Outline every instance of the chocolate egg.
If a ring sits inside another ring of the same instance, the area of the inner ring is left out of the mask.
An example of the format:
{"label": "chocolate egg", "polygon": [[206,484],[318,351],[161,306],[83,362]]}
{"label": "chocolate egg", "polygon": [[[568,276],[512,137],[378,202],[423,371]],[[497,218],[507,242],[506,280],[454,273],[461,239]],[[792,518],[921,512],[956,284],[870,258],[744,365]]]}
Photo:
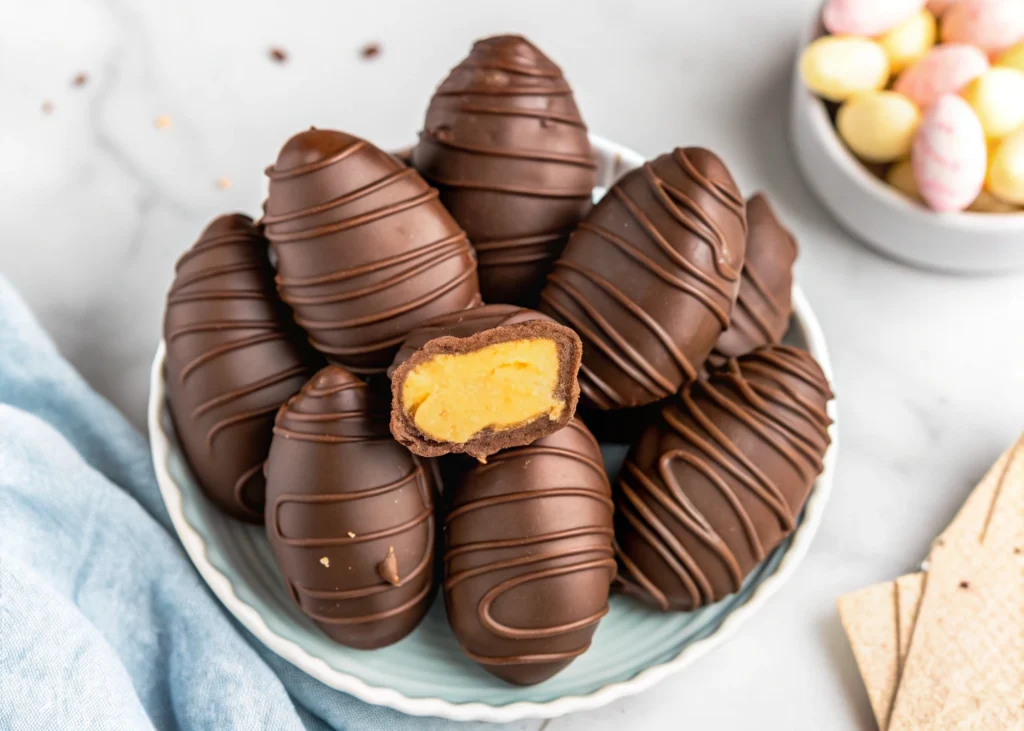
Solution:
{"label": "chocolate egg", "polygon": [[679,148],[623,176],[579,225],[550,276],[541,299],[541,311],[576,330],[585,347],[579,380],[583,399],[600,409],[645,405],[674,394],[684,382],[694,379],[722,331],[727,328],[738,292],[747,231],[743,199],[725,165],[712,152],[699,148]]}
{"label": "chocolate egg", "polygon": [[339,366],[328,366],[315,375],[278,413],[266,469],[266,531],[275,559],[291,594],[300,609],[337,642],[359,649],[373,649],[396,642],[414,629],[427,611],[434,587],[435,496],[436,484],[429,465],[392,440],[388,427],[389,401],[372,393],[364,382]]}
{"label": "chocolate egg", "polygon": [[476,41],[468,57],[452,70],[431,99],[420,140],[412,155],[412,163],[441,193],[441,199],[466,232],[478,254],[481,293],[485,302],[535,306],[544,280],[580,217],[589,209],[597,169],[585,126],[562,71],[527,39],[517,36],[499,36]]}
{"label": "chocolate egg", "polygon": [[713,371],[708,379],[690,385],[662,409],[659,421],[647,429],[630,451],[616,487],[616,535],[620,588],[657,609],[688,611],[720,599],[739,590],[745,577],[792,531],[814,481],[823,468],[822,459],[829,443],[827,403],[832,397],[825,375],[808,353],[789,347],[765,347]]}
{"label": "chocolate egg", "polygon": [[290,138],[267,173],[270,183],[264,225],[277,257],[277,285],[283,299],[294,309],[297,323],[307,331],[311,344],[334,362],[360,374],[384,373],[402,341],[414,327],[433,316],[479,304],[474,255],[465,235],[438,200],[438,194],[415,171],[364,140],[337,131],[312,129]]}
{"label": "chocolate egg", "polygon": [[575,420],[566,427],[527,446],[501,452],[482,465],[462,459],[465,471],[459,478],[445,518],[445,598],[449,621],[464,652],[491,673],[516,685],[534,684],[550,678],[587,650],[598,623],[608,611],[609,586],[616,570],[612,547],[612,509],[611,493],[597,442],[581,422]]}
{"label": "chocolate egg", "polygon": [[796,239],[779,221],[766,196],[758,192],[747,201],[746,212],[748,227],[744,268],[736,306],[728,329],[720,335],[709,361],[719,364],[730,358],[744,355],[761,346],[779,342],[787,331],[792,312],[791,295],[793,276],[793,267],[798,251]]}
{"label": "chocolate egg", "polygon": [[194,246],[177,261],[175,279],[168,294],[163,328],[166,347],[165,372],[168,398],[182,447],[204,493],[221,508],[237,518],[262,523],[264,496],[263,464],[269,448],[274,415],[283,402],[298,391],[311,372],[308,362],[312,359],[301,344],[303,340],[275,292],[267,242],[249,217],[236,213],[217,218],[207,226]]}

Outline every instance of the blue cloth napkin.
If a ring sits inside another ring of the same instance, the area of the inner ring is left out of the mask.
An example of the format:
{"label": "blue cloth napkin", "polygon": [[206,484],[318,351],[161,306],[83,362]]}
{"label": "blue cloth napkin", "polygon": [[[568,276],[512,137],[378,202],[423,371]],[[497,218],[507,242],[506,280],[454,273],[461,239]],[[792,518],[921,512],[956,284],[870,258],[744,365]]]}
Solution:
{"label": "blue cloth napkin", "polygon": [[60,354],[7,281],[0,277],[0,729],[120,730],[159,729],[263,730],[322,729],[429,729],[455,725],[438,719],[415,718],[369,705],[319,683],[271,653],[235,623],[207,589],[176,539],[156,484],[147,443],[110,404],[94,392]]}

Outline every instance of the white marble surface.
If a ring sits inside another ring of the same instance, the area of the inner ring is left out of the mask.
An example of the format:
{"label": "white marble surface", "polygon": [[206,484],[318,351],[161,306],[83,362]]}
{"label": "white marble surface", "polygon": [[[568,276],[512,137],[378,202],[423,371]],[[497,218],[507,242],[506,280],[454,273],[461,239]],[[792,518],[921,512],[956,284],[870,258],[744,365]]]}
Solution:
{"label": "white marble surface", "polygon": [[[143,425],[147,372],[159,333],[162,302],[175,259],[212,215],[237,208],[256,213],[264,186],[262,170],[288,135],[311,124],[344,128],[391,147],[412,139],[433,87],[479,35],[517,30],[530,36],[565,68],[591,129],[650,156],[680,144],[706,144],[724,157],[745,190],[767,189],[803,246],[797,274],[831,342],[841,414],[842,449],[834,497],[811,553],[793,580],[727,645],[653,690],[600,711],[547,722],[549,731],[676,728],[852,729],[871,726],[870,711],[833,607],[836,596],[847,590],[894,577],[914,566],[975,481],[1024,426],[1024,285],[1022,277],[967,279],[923,273],[881,258],[855,243],[820,210],[797,175],[784,138],[786,91],[795,39],[815,0],[680,2],[400,2],[157,0],[37,0],[0,6],[0,268],[27,297],[66,355],[139,426]],[[368,63],[357,50],[371,40],[382,44],[382,55]],[[291,58],[281,66],[268,59],[270,46],[287,48]],[[70,79],[81,70],[89,81],[74,89]],[[161,130],[153,122],[163,114],[171,123]]]}

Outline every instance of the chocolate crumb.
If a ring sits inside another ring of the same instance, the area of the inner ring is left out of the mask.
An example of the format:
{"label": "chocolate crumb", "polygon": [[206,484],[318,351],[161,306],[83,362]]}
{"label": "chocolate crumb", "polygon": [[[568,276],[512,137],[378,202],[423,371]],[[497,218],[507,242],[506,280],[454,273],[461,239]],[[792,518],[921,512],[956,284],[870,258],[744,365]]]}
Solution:
{"label": "chocolate crumb", "polygon": [[50,100],[45,100],[42,104],[41,109],[42,113],[48,115],[52,114],[54,110],[54,105]]}
{"label": "chocolate crumb", "polygon": [[83,72],[80,72],[74,76],[72,80],[72,86],[76,87],[80,87],[84,86],[88,82],[88,78],[87,74]]}
{"label": "chocolate crumb", "polygon": [[360,54],[363,59],[370,60],[379,56],[382,50],[380,45],[376,43],[368,43],[362,47]]}
{"label": "chocolate crumb", "polygon": [[1015,547],[1013,548],[1013,552],[1015,555],[1019,555],[1021,552],[1021,548],[1017,547]]}
{"label": "chocolate crumb", "polygon": [[329,568],[330,566],[330,562],[328,557],[326,556],[325,556],[320,558],[319,562],[325,567]]}
{"label": "chocolate crumb", "polygon": [[400,582],[397,559],[393,546],[389,546],[388,553],[384,560],[377,566],[378,572],[383,579],[393,585],[398,586]]}
{"label": "chocolate crumb", "polygon": [[968,581],[964,580],[963,580],[959,583],[959,587],[962,589],[969,589],[970,585]]}
{"label": "chocolate crumb", "polygon": [[225,190],[231,187],[232,183],[231,179],[227,177],[221,177],[216,181],[216,185],[220,190]]}
{"label": "chocolate crumb", "polygon": [[274,47],[269,50],[269,55],[272,61],[281,64],[285,63],[288,59],[288,53],[283,49],[279,47]]}

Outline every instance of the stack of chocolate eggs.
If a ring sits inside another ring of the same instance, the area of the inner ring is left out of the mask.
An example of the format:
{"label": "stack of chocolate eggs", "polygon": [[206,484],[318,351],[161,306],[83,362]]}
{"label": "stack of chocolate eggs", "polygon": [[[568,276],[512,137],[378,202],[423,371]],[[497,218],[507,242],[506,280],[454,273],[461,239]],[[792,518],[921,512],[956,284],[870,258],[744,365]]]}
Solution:
{"label": "stack of chocolate eggs", "polygon": [[[521,36],[480,40],[436,90],[409,166],[364,139],[314,127],[289,139],[267,172],[270,182],[264,217],[257,223],[240,213],[215,219],[180,261],[167,304],[165,326],[167,394],[182,446],[205,493],[239,519],[263,523],[286,588],[300,609],[339,644],[369,650],[398,641],[416,627],[440,586],[454,635],[467,656],[510,684],[533,684],[551,677],[587,650],[615,589],[660,611],[688,611],[737,591],[748,574],[793,530],[828,445],[829,383],[808,353],[778,343],[788,327],[795,242],[762,194],[745,201],[723,161],[704,148],[678,148],[627,174],[595,206],[590,203],[597,167],[582,117],[559,67]],[[597,425],[632,424],[623,436],[634,445],[613,488],[597,440],[580,414]]]}
{"label": "stack of chocolate eggs", "polygon": [[839,135],[848,148],[872,171],[904,195],[939,212],[971,211],[985,213],[1024,213],[1024,1],[1011,0],[827,0],[820,16],[825,33],[803,51],[799,68],[806,87],[828,102]]}

